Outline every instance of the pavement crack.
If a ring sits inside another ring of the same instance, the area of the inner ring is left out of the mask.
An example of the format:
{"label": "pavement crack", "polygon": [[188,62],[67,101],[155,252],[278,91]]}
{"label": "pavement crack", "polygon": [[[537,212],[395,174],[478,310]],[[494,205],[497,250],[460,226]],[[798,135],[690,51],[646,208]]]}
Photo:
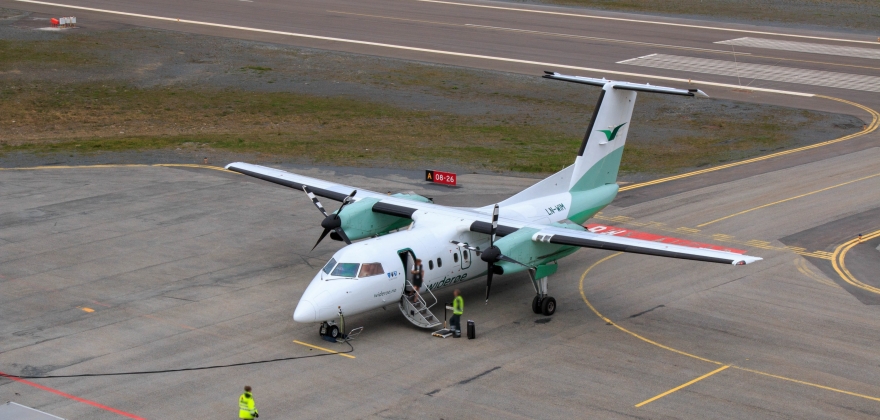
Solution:
{"label": "pavement crack", "polygon": [[665,307],[665,305],[661,304],[647,310],[631,315],[629,318],[634,318],[650,312],[656,310],[656,309]]}
{"label": "pavement crack", "polygon": [[501,368],[501,366],[497,366],[495,367],[490,369],[470,378],[463,380],[459,382],[459,385],[463,385],[471,382],[475,380],[492,372]]}

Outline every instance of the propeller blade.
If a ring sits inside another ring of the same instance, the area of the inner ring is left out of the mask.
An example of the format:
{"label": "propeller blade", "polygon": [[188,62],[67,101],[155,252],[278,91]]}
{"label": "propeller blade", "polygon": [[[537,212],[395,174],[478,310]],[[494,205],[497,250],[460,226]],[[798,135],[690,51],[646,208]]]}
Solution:
{"label": "propeller blade", "polygon": [[343,229],[340,227],[341,228],[336,228],[334,231],[340,236],[347,245],[351,245],[352,243],[345,233]]}
{"label": "propeller blade", "polygon": [[494,245],[495,238],[498,225],[499,211],[499,205],[495,204],[493,211],[493,215],[491,228],[490,235],[490,248]]}
{"label": "propeller blade", "polygon": [[328,214],[320,202],[314,194],[309,190],[308,186],[304,185],[303,185],[302,189],[309,197],[313,202],[313,203],[324,216],[327,218]]}
{"label": "propeller blade", "polygon": [[327,235],[331,230],[332,229],[326,229],[326,227],[315,244],[312,249],[313,251],[317,246]]}
{"label": "propeller blade", "polygon": [[340,207],[336,212],[337,217],[338,216],[346,205],[351,203],[353,202],[352,198],[356,195],[357,191],[358,190],[354,190],[353,192],[343,199],[342,203]]}
{"label": "propeller blade", "polygon": [[494,272],[494,264],[490,263],[489,264],[489,268],[487,276],[487,280],[486,299],[486,304],[488,303],[491,286],[493,276]]}

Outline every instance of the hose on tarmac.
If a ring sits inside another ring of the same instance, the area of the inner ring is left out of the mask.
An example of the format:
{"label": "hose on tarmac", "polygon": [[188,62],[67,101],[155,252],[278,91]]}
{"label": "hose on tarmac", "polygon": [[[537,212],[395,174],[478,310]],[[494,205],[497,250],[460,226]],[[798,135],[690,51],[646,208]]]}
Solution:
{"label": "hose on tarmac", "polygon": [[304,356],[299,356],[255,361],[236,363],[232,364],[173,369],[123,372],[101,373],[76,374],[70,375],[57,375],[35,376],[13,375],[0,372],[0,378],[21,379],[49,379],[72,378],[95,377],[117,376],[128,375],[141,375],[180,372],[217,369],[260,364],[303,359],[351,353],[355,350],[352,345],[348,340],[343,340],[351,349],[347,351],[316,354]]}

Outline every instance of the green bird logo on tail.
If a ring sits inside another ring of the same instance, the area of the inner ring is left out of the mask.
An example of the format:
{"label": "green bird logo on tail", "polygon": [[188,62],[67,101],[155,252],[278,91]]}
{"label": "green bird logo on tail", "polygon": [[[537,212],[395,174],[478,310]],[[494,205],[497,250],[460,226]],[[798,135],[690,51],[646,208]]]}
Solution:
{"label": "green bird logo on tail", "polygon": [[615,139],[620,128],[626,124],[626,122],[625,122],[613,128],[613,130],[595,130],[598,131],[603,132],[606,136],[609,142]]}

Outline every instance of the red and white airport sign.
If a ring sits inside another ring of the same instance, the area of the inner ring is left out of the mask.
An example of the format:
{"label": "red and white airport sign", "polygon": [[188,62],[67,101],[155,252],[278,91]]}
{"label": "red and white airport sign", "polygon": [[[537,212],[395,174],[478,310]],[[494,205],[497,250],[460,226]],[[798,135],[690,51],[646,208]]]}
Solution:
{"label": "red and white airport sign", "polygon": [[426,181],[440,184],[449,185],[455,186],[457,179],[456,174],[447,172],[436,171],[432,170],[426,170]]}

